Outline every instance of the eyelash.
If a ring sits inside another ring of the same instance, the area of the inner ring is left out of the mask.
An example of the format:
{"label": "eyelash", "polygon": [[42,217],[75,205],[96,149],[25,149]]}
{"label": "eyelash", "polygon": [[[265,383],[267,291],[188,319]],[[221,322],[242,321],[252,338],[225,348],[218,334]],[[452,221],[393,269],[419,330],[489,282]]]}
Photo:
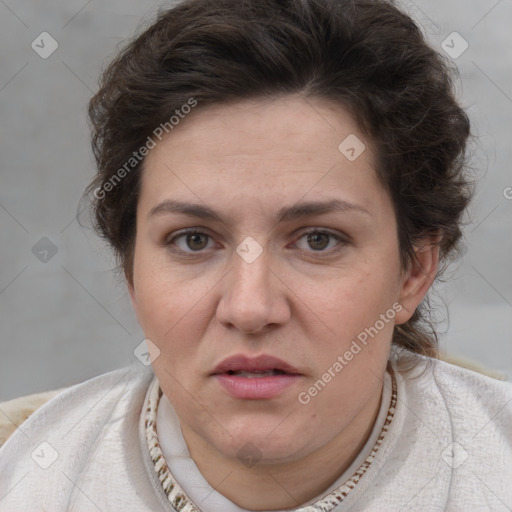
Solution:
{"label": "eyelash", "polygon": [[[327,251],[323,250],[316,251],[314,250],[307,250],[299,249],[303,253],[311,253],[319,256],[319,257],[335,255],[343,249],[349,242],[348,238],[322,229],[312,229],[302,233],[297,240],[300,240],[308,235],[319,234],[323,234],[335,239],[339,242],[338,246]],[[206,235],[209,239],[213,239],[213,237],[207,233],[196,228],[191,228],[178,233],[163,244],[175,253],[185,254],[188,256],[202,256],[206,250],[192,251],[184,251],[180,249],[170,248],[175,245],[175,241],[188,235],[193,235],[197,234]]]}

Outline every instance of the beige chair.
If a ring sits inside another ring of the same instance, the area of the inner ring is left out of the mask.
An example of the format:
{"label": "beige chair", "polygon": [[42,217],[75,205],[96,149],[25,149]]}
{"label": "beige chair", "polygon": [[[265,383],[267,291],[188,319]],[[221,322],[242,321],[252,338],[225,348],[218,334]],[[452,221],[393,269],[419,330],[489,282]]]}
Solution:
{"label": "beige chair", "polygon": [[[7,439],[30,415],[46,402],[55,396],[66,388],[62,388],[56,390],[33,394],[17,398],[6,402],[0,403],[0,447]],[[501,380],[505,380],[504,374],[484,368],[470,360],[445,354],[441,354],[440,359],[444,360],[448,362],[483,374]]]}

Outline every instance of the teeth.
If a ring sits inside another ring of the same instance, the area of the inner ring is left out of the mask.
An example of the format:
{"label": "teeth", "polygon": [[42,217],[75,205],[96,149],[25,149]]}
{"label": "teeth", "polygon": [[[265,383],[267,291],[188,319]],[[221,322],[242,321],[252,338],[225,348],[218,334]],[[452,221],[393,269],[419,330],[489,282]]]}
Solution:
{"label": "teeth", "polygon": [[285,372],[283,372],[279,370],[266,370],[264,371],[255,371],[251,372],[245,371],[229,371],[228,374],[230,375],[234,375],[249,378],[254,378],[268,376],[283,374]]}

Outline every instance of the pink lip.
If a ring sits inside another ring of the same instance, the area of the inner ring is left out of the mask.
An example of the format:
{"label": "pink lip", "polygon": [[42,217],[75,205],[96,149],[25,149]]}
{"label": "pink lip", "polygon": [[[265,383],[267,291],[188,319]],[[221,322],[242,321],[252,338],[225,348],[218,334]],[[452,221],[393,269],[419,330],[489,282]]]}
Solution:
{"label": "pink lip", "polygon": [[299,380],[301,375],[296,375],[286,374],[252,378],[240,376],[224,374],[218,374],[214,376],[227,392],[235,398],[256,400],[259,399],[269,399],[278,395],[287,388]]}
{"label": "pink lip", "polygon": [[[218,365],[211,374],[231,396],[241,399],[267,399],[275,397],[298,380],[302,375],[295,367],[273,356],[267,355],[261,355],[255,358],[251,358],[241,354],[233,356],[227,358]],[[250,377],[239,375],[232,375],[228,373],[233,371],[260,372],[266,370],[279,370],[286,373],[259,377]]]}

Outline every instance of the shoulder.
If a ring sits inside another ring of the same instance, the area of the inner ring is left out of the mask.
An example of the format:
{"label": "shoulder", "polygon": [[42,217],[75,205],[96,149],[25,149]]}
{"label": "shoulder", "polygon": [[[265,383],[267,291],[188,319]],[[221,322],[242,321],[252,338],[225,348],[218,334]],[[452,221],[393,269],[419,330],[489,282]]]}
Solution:
{"label": "shoulder", "polygon": [[409,387],[422,387],[426,385],[434,386],[447,401],[447,405],[456,405],[462,401],[468,404],[475,403],[483,407],[490,405],[488,401],[482,403],[482,397],[492,392],[495,398],[512,399],[512,383],[499,377],[497,372],[484,372],[479,370],[477,365],[464,366],[445,360],[431,358],[414,354],[406,350],[395,349],[393,356],[393,364],[400,374],[403,380],[407,382]]}
{"label": "shoulder", "polygon": [[[420,357],[412,370],[399,371],[405,396],[410,410],[448,447],[451,454],[459,452],[461,460],[468,458],[467,467],[471,467],[479,474],[485,467],[492,473],[499,469],[505,478],[512,478],[512,383],[504,381],[440,360]],[[400,358],[396,365],[397,369],[404,365]],[[442,451],[442,457],[447,455]]]}
{"label": "shoulder", "polygon": [[435,397],[438,407],[446,410],[455,426],[459,420],[465,423],[473,419],[491,417],[498,421],[498,415],[511,426],[512,422],[512,383],[495,378],[445,361],[419,356],[412,356],[407,352],[396,358],[396,365],[407,389],[414,394],[423,394],[428,393],[432,407],[432,397]]}
{"label": "shoulder", "polygon": [[429,362],[432,366],[432,379],[444,400],[446,407],[455,414],[459,413],[467,418],[468,414],[475,413],[486,414],[491,413],[493,417],[500,410],[512,420],[512,383],[495,378],[470,369],[439,360],[433,360]]}
{"label": "shoulder", "polygon": [[396,504],[396,509],[419,510],[464,510],[468,502],[473,504],[472,510],[500,510],[500,503],[512,501],[512,384],[444,361],[414,355],[405,351],[392,355],[391,362],[397,378],[398,398],[392,426],[383,445],[382,469],[375,467],[375,483],[367,498],[384,507],[386,502]]}
{"label": "shoulder", "polygon": [[156,499],[147,486],[147,470],[144,464],[132,462],[141,460],[140,428],[141,413],[149,386],[155,377],[151,367],[145,367],[135,361],[129,366],[104,374],[71,387],[56,395],[40,407],[20,425],[0,449],[0,497],[4,496],[1,504],[7,510],[28,510],[33,503],[39,503],[41,510],[70,510],[69,503],[75,504],[73,510],[87,510],[90,506],[88,499],[92,499],[103,510],[112,510],[114,496],[119,510],[158,510],[153,506],[144,506]]}
{"label": "shoulder", "polygon": [[13,432],[31,415],[45,403],[58,394],[64,391],[66,388],[59,389],[26,395],[7,401],[0,403],[0,445],[1,447]]}
{"label": "shoulder", "polygon": [[[144,468],[141,464],[133,466],[127,463],[127,458],[140,458],[139,425],[142,409],[149,385],[155,377],[151,367],[145,367],[135,361],[129,366],[109,372],[66,389],[42,405],[19,426],[0,449],[0,496],[7,496],[1,503],[10,510],[28,510],[29,504],[40,503],[42,510],[68,510],[68,504],[85,499],[80,490],[100,501],[108,501],[109,492],[117,490],[124,510],[133,510],[141,504],[139,494],[134,495],[129,485],[135,479],[144,483]],[[86,502],[81,510],[88,508]]]}
{"label": "shoulder", "polygon": [[504,447],[499,440],[505,443],[512,453],[512,383],[496,379],[486,375],[442,361],[436,361],[432,373],[435,384],[441,396],[452,423],[452,428],[457,435],[472,439],[472,445],[480,445],[480,449],[487,449],[492,439],[496,440],[496,446]]}
{"label": "shoulder", "polygon": [[[57,427],[59,423],[67,423],[70,416],[90,407],[98,405],[95,409],[95,414],[101,414],[122,397],[126,397],[126,391],[135,392],[139,386],[146,387],[153,376],[153,372],[131,365],[117,370],[111,371],[69,387],[50,391],[23,396],[0,404],[0,409],[3,413],[0,419],[0,444],[8,438],[7,434],[21,428],[23,430],[31,428],[37,423],[40,427],[43,420],[51,418],[52,429]],[[61,416],[56,413],[64,409],[67,415]]]}
{"label": "shoulder", "polygon": [[133,363],[126,367],[103,374],[60,391],[19,398],[5,403],[3,418],[5,430],[14,430],[8,439],[0,448],[0,474],[4,465],[9,465],[11,457],[18,458],[20,454],[30,454],[38,445],[38,441],[49,443],[61,444],[59,440],[66,439],[63,447],[70,446],[74,443],[82,445],[93,443],[98,434],[98,430],[128,413],[139,414],[149,384],[154,377],[152,370],[137,363]]}

